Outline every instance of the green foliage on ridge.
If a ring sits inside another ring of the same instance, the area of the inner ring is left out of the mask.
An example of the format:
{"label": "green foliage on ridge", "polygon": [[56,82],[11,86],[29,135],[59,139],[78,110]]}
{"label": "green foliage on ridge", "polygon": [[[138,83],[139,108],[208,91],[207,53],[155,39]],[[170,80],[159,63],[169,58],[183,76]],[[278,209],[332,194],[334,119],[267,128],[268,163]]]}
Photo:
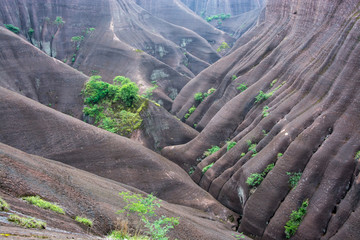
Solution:
{"label": "green foliage on ridge", "polygon": [[307,208],[309,203],[308,199],[304,201],[303,202],[300,208],[296,211],[292,211],[291,215],[289,220],[284,227],[285,227],[285,232],[287,240],[288,239],[292,237],[296,232],[302,221],[307,212]]}
{"label": "green foliage on ridge", "polygon": [[65,214],[64,210],[62,208],[55,204],[49,202],[42,199],[38,196],[31,196],[27,197],[23,197],[22,199],[33,205],[37,206],[43,209],[48,209],[54,212],[62,214]]}
{"label": "green foliage on ridge", "polygon": [[92,76],[86,84],[82,93],[84,97],[84,103],[85,105],[83,111],[85,115],[91,117],[94,121],[94,125],[95,125],[108,131],[119,134],[123,136],[128,136],[135,130],[141,126],[142,120],[139,113],[147,106],[148,101],[138,95],[139,87],[128,78],[122,76],[118,76],[113,79],[114,84],[103,82],[101,76]]}
{"label": "green foliage on ridge", "polygon": [[9,30],[15,33],[15,34],[19,34],[20,33],[20,29],[17,27],[11,24],[4,24],[5,27]]}
{"label": "green foliage on ridge", "polygon": [[254,187],[255,187],[259,186],[268,173],[274,168],[275,164],[273,163],[267,166],[262,173],[253,173],[248,177],[246,182],[249,186]]}

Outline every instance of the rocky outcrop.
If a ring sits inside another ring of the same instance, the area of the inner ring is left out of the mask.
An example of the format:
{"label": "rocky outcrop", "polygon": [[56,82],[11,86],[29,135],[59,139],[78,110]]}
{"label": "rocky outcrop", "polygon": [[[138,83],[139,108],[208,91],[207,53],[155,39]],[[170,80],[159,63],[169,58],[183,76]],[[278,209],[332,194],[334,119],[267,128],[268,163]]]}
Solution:
{"label": "rocky outcrop", "polygon": [[[196,164],[198,168],[192,176],[196,182],[226,206],[242,214],[239,231],[260,239],[285,239],[284,227],[293,210],[297,210],[304,201],[309,200],[308,211],[292,239],[356,239],[359,233],[357,213],[359,209],[359,158],[357,154],[360,149],[358,130],[360,121],[359,108],[359,36],[359,1],[274,1],[267,2],[266,10],[258,26],[238,40],[231,53],[201,73],[186,85],[175,100],[172,111],[182,118],[191,106],[196,105],[193,94],[213,88],[218,89],[198,105],[195,111],[186,121],[190,126],[197,122],[197,129],[202,131],[195,139],[186,144],[164,148],[162,154],[187,169]],[[274,163],[275,167],[269,172],[259,186],[254,188],[245,182],[254,173],[261,174],[268,165]],[[195,160],[213,145],[223,146],[221,150],[198,163]],[[301,177],[296,187],[291,187],[289,181],[296,172]],[[227,140],[236,141],[236,146],[227,152]],[[212,167],[202,175],[202,169],[212,163]],[[237,89],[241,84],[248,85],[245,91]]]}

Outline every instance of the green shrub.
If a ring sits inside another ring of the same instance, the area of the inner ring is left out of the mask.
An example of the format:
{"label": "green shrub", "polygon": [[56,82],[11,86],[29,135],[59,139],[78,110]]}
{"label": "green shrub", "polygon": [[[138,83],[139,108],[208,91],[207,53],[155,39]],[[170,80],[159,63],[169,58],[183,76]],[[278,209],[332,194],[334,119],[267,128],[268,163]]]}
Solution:
{"label": "green shrub", "polygon": [[227,144],[227,151],[228,151],[233,148],[236,144],[236,142],[234,141],[228,141]]}
{"label": "green shrub", "polygon": [[10,208],[8,203],[4,200],[1,198],[0,199],[0,211],[9,211],[9,207]]}
{"label": "green shrub", "polygon": [[247,178],[246,182],[249,186],[254,187],[255,187],[259,186],[268,173],[275,167],[274,163],[272,163],[267,166],[262,173],[253,173]]}
{"label": "green shrub", "polygon": [[359,150],[356,154],[354,159],[356,160],[360,160],[360,152]]}
{"label": "green shrub", "polygon": [[291,187],[291,188],[295,189],[298,183],[301,178],[302,174],[302,172],[293,173],[291,172],[287,172],[287,174],[289,177],[289,183]]}
{"label": "green shrub", "polygon": [[264,91],[260,91],[258,95],[254,98],[256,99],[255,102],[256,103],[260,103],[266,100],[273,95],[273,92],[267,93],[262,92]]}
{"label": "green shrub", "polygon": [[233,81],[236,80],[237,76],[236,75],[232,75],[232,79]]}
{"label": "green shrub", "polygon": [[21,198],[29,203],[44,209],[48,209],[55,212],[62,214],[65,214],[64,210],[62,208],[55,204],[53,204],[40,198],[39,196],[30,196]]}
{"label": "green shrub", "polygon": [[94,225],[93,224],[92,220],[85,218],[77,216],[76,215],[75,221],[76,221],[83,224],[88,227],[90,228]]}
{"label": "green shrub", "polygon": [[230,48],[230,46],[225,42],[223,42],[219,47],[217,50],[217,52],[220,52],[226,49]]}
{"label": "green shrub", "polygon": [[255,187],[259,185],[260,185],[264,178],[262,174],[260,173],[253,173],[247,178],[246,182],[249,186],[254,187]]}
{"label": "green shrub", "polygon": [[20,33],[20,29],[17,27],[11,24],[4,24],[7,29],[15,33],[15,34],[19,34]]}
{"label": "green shrub", "polygon": [[147,102],[143,99],[139,102],[140,97],[138,94],[138,89],[137,85],[127,78],[122,76],[118,76],[114,78],[114,84],[111,84],[101,81],[101,76],[95,76],[90,76],[90,80],[86,84],[82,93],[84,96],[84,103],[85,105],[83,110],[84,114],[95,119],[94,123],[99,127],[111,132],[126,136],[127,136],[140,127],[142,122],[140,115],[141,110],[146,106]]}
{"label": "green shrub", "polygon": [[84,38],[84,36],[75,36],[71,38],[71,41],[74,42],[81,42]]}
{"label": "green shrub", "polygon": [[245,84],[240,84],[236,89],[240,91],[241,92],[245,91],[247,89],[247,85]]}
{"label": "green shrub", "polygon": [[287,240],[288,239],[292,237],[295,234],[303,219],[306,214],[308,205],[309,203],[308,199],[304,201],[303,202],[300,208],[296,211],[292,211],[291,215],[289,220],[284,227],[285,227],[285,232]]}
{"label": "green shrub", "polygon": [[190,176],[195,172],[195,167],[191,167],[188,173]]}
{"label": "green shrub", "polygon": [[58,26],[58,27],[63,25],[65,23],[62,18],[61,16],[57,16],[54,22],[54,24]]}
{"label": "green shrub", "polygon": [[202,173],[204,174],[215,164],[213,163],[210,164],[206,166],[202,169]]}
{"label": "green shrub", "polygon": [[158,88],[158,85],[155,84],[155,85],[147,89],[143,95],[141,96],[150,100],[151,96],[152,98],[153,92],[154,90]]}
{"label": "green shrub", "polygon": [[253,156],[255,156],[257,153],[256,149],[257,145],[256,143],[252,143],[251,140],[249,140],[247,141],[248,147],[248,151],[252,151],[253,152]]}
{"label": "green shrub", "polygon": [[13,222],[21,226],[26,228],[30,228],[45,229],[46,227],[46,223],[42,221],[37,220],[33,218],[21,217],[15,214],[11,214],[8,218],[8,221]]}
{"label": "green shrub", "polygon": [[215,88],[211,88],[205,93],[204,94],[204,99],[215,92],[217,90]]}
{"label": "green shrub", "polygon": [[264,118],[268,116],[269,114],[269,107],[268,106],[264,106],[262,113],[262,115]]}
{"label": "green shrub", "polygon": [[199,93],[195,93],[194,97],[195,101],[201,102],[203,99],[203,93],[201,92],[197,92]]}
{"label": "green shrub", "polygon": [[197,107],[193,106],[187,111],[189,112],[185,114],[184,118],[187,119],[189,118],[192,113],[197,109],[195,108]]}
{"label": "green shrub", "polygon": [[283,155],[283,153],[278,153],[277,156],[278,159],[282,157]]}
{"label": "green shrub", "polygon": [[220,147],[216,146],[213,146],[202,154],[204,155],[202,156],[207,157],[220,150]]}
{"label": "green shrub", "polygon": [[243,157],[247,154],[243,152],[242,152],[240,156],[241,157]]}
{"label": "green shrub", "polygon": [[32,38],[34,31],[33,27],[32,29],[31,27],[28,31],[29,38]]}
{"label": "green shrub", "polygon": [[278,79],[276,79],[272,81],[270,85],[270,87],[273,87],[276,83]]}
{"label": "green shrub", "polygon": [[162,216],[155,220],[149,220],[156,216],[155,209],[160,207],[160,203],[161,201],[151,194],[150,194],[145,198],[138,194],[131,194],[128,192],[121,192],[119,194],[127,204],[123,209],[116,213],[122,213],[126,211],[130,213],[136,213],[141,219],[145,226],[148,230],[146,233],[150,235],[151,239],[158,240],[168,240],[168,237],[166,237],[166,234],[177,225],[180,223],[178,218]]}

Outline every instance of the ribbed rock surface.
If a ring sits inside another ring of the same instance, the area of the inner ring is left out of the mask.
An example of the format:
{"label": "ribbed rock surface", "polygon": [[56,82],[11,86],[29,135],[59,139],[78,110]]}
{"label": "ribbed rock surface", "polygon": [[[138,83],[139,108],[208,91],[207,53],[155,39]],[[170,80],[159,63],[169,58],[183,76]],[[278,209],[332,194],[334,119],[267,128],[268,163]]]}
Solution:
{"label": "ribbed rock surface", "polygon": [[[216,51],[217,47],[225,40],[232,42],[232,38],[208,24],[188,9],[176,8],[171,12],[171,16],[187,16],[187,19],[191,19],[191,24],[187,24],[190,29],[169,21],[165,15],[163,19],[148,12],[132,1],[108,0],[97,0],[89,2],[84,0],[45,1],[27,0],[15,1],[5,0],[0,2],[0,22],[6,24],[12,24],[20,28],[20,35],[48,54],[78,69],[88,75],[95,73],[103,76],[106,81],[111,81],[116,75],[124,75],[137,82],[141,87],[142,91],[151,86],[151,82],[157,81],[162,93],[156,100],[160,99],[171,104],[172,100],[185,84],[193,77],[220,57]],[[58,16],[62,17],[64,23],[59,25],[53,23]],[[71,39],[76,36],[84,36],[83,40],[77,43]],[[34,31],[31,37],[28,32],[31,27]],[[91,27],[96,29],[92,32],[88,31]],[[193,31],[199,29],[199,33]]]}
{"label": "ribbed rock surface", "polygon": [[[80,72],[55,59],[50,57],[26,41],[4,28],[0,27],[0,46],[1,50],[0,67],[0,86],[4,87],[59,111],[82,120],[83,99],[81,92],[85,83],[90,78]],[[147,108],[142,113],[143,123],[140,130],[133,134],[131,138],[154,150],[159,150],[167,145],[181,144],[187,142],[192,139],[198,134],[197,131],[179,121],[164,109],[156,106],[152,103],[149,103]],[[173,135],[174,131],[171,129],[177,129],[176,135]],[[162,93],[156,90],[153,95]],[[171,103],[166,106],[171,108]]]}
{"label": "ribbed rock surface", "polygon": [[238,15],[258,8],[263,4],[263,0],[181,0],[182,2],[199,15],[203,15],[208,16],[220,14],[222,13],[234,15]]}
{"label": "ribbed rock surface", "polygon": [[[239,231],[261,239],[285,239],[284,227],[292,211],[298,209],[303,201],[310,199],[307,212],[297,232],[291,239],[357,239],[360,233],[359,222],[359,183],[359,160],[355,157],[360,148],[359,128],[360,124],[360,43],[359,1],[352,0],[342,1],[311,1],[273,0],[267,2],[266,9],[259,25],[239,39],[231,53],[201,73],[186,85],[175,100],[172,111],[182,118],[191,106],[197,105],[193,97],[196,92],[205,92],[212,87],[218,89],[198,106],[196,111],[185,121],[190,125],[196,124],[201,133],[188,144],[164,148],[162,154],[187,169],[197,164],[196,160],[207,149],[214,145],[224,146],[221,150],[200,162],[192,178],[226,206],[242,214]],[[253,173],[260,173],[272,162],[276,165],[256,189],[251,190],[245,180]],[[296,188],[290,188],[288,173],[302,172],[302,176]],[[274,94],[266,100],[254,103],[260,91]],[[247,144],[249,140],[256,145],[257,155],[252,157]],[[237,141],[236,147],[227,152],[225,140]],[[249,85],[246,91],[241,92],[235,88],[241,83]],[[210,163],[215,163],[204,175],[200,171]],[[263,110],[266,105],[269,116],[263,117]],[[277,158],[277,153],[283,153],[283,157]],[[237,76],[236,80],[232,80],[233,75]]]}

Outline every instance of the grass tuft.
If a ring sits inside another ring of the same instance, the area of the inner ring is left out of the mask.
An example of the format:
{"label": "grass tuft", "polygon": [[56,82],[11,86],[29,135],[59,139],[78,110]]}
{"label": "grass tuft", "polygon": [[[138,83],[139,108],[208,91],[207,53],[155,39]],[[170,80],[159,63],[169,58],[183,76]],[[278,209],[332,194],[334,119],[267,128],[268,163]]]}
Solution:
{"label": "grass tuft", "polygon": [[8,220],[17,224],[21,226],[26,228],[30,228],[45,229],[46,227],[46,222],[41,221],[33,218],[21,217],[15,214],[11,214],[8,218]]}
{"label": "grass tuft", "polygon": [[93,225],[93,224],[92,220],[85,218],[77,216],[76,215],[75,221],[76,221],[85,225],[89,227],[90,229]]}
{"label": "grass tuft", "polygon": [[4,200],[1,198],[0,199],[0,211],[9,211],[9,207],[10,208],[8,203]]}
{"label": "grass tuft", "polygon": [[57,213],[64,214],[65,214],[64,210],[62,208],[55,204],[53,204],[40,198],[39,196],[30,196],[21,198],[29,203],[44,209],[48,209]]}

